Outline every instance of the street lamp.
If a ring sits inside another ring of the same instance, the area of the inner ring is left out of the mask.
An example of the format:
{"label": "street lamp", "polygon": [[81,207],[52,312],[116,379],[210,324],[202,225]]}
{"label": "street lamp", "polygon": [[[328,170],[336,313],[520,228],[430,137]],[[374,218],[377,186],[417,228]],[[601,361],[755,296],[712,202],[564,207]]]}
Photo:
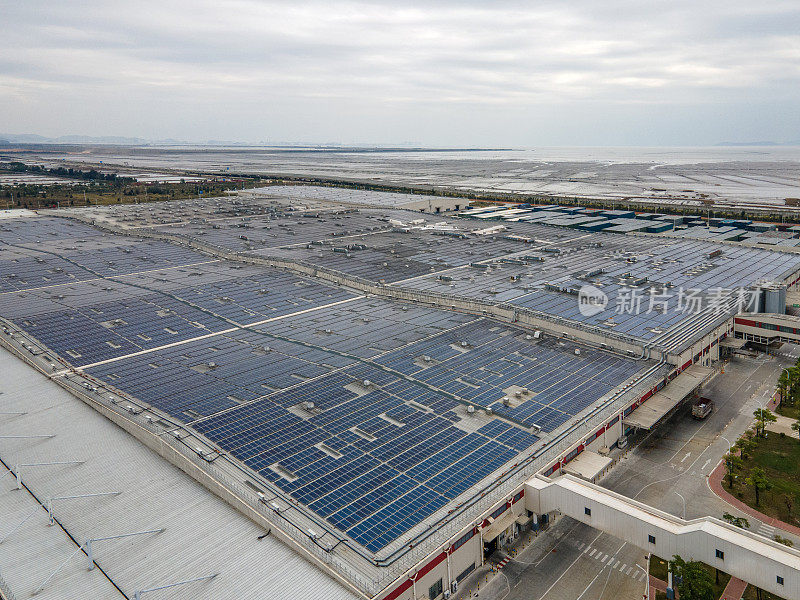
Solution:
{"label": "street lamp", "polygon": [[684,497],[679,493],[675,491],[673,491],[674,493],[680,497],[683,502],[683,517],[682,517],[685,522],[686,519],[686,502]]}
{"label": "street lamp", "polygon": [[645,576],[645,584],[646,582],[645,592],[643,598],[644,600],[648,600],[649,598],[649,574],[647,570],[645,570],[645,568],[638,564],[635,564],[637,568],[642,570]]}

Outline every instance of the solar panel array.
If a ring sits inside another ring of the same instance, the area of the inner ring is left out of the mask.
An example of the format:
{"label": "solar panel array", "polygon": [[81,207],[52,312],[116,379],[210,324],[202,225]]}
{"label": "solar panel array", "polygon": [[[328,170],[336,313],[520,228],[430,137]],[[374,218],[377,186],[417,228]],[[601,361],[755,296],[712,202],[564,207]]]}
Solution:
{"label": "solar panel array", "polygon": [[[241,324],[250,324],[356,297],[351,292],[273,269],[244,268],[191,253],[182,257],[188,264],[165,269],[148,270],[131,275],[119,275],[87,265],[94,257],[77,254],[70,258],[70,273],[81,273],[84,279],[72,278],[75,282],[45,285],[33,277],[11,278],[20,285],[25,280],[26,288],[0,292],[0,314],[15,320],[52,349],[76,366],[89,364],[231,328]],[[125,251],[109,246],[103,254],[113,262]],[[45,265],[49,264],[51,257],[40,250],[26,250],[34,259],[45,255]],[[18,265],[0,260],[0,274]],[[149,245],[152,252],[158,252],[161,246],[172,249],[170,244]]]}
{"label": "solar panel array", "polygon": [[[88,372],[189,424],[220,447],[372,552],[376,552],[486,478],[539,440],[528,426],[535,422],[550,433],[604,394],[650,365],[583,348],[580,357],[556,340],[528,340],[522,332],[477,318],[418,307],[404,307],[381,300],[364,299],[269,323],[94,367]],[[527,386],[535,396],[514,408],[503,406],[504,388],[515,385]],[[493,415],[465,413],[468,405],[496,408]],[[337,332],[319,328],[338,322]],[[426,360],[437,367],[416,366]],[[572,370],[581,375],[565,380]]]}
{"label": "solar panel array", "polygon": [[412,194],[332,187],[300,186],[271,186],[265,190],[269,195],[278,198],[304,202],[310,199],[318,199],[328,202],[335,203],[339,202],[363,204],[367,206],[398,207],[408,204],[413,204],[425,199],[425,196]]}
{"label": "solar panel array", "polygon": [[[553,340],[532,342],[522,335],[509,335],[509,330],[467,326],[453,334],[441,335],[414,345],[413,349],[394,351],[378,361],[426,383],[456,395],[474,405],[492,409],[496,413],[528,426],[538,425],[545,431],[551,431],[635,374],[640,366],[632,361],[619,361],[615,355],[593,352],[576,356],[572,351],[575,347]],[[517,406],[505,406],[502,401],[511,386],[529,389]],[[428,357],[430,366],[413,355],[412,351]],[[442,344],[442,338],[450,338],[451,344]],[[468,346],[466,351],[457,344],[465,342]]]}
{"label": "solar panel array", "polygon": [[[3,222],[0,231],[0,312],[74,365],[204,435],[230,457],[369,550],[377,553],[444,508],[462,502],[490,477],[623,384],[653,365],[551,338],[535,339],[521,330],[477,317],[358,296],[344,289],[272,269],[228,263],[166,243],[109,234],[64,219],[38,218]],[[733,287],[751,282],[755,276],[777,277],[800,264],[798,257],[730,246],[720,256],[708,257],[717,246],[699,241],[640,238],[584,233],[527,223],[509,223],[505,232],[489,236],[428,230],[405,233],[387,230],[388,219],[414,216],[398,210],[368,209],[355,213],[298,215],[282,206],[253,201],[257,214],[246,216],[247,202],[222,200],[184,203],[170,225],[164,208],[98,211],[133,224],[144,222],[230,248],[301,259],[373,280],[517,304],[646,339],[679,325],[686,316],[674,310],[633,315],[613,313],[613,303],[629,279],[648,277],[644,286]],[[569,290],[589,281],[610,295],[611,312],[585,318]],[[216,218],[202,221],[195,216],[211,206]]]}
{"label": "solar panel array", "polygon": [[[244,223],[241,219],[223,219],[216,223],[195,223],[190,234],[226,247],[305,261],[368,279],[499,302],[507,302],[645,341],[659,339],[661,343],[681,337],[681,328],[694,310],[679,305],[679,290],[699,289],[706,308],[720,290],[743,288],[765,278],[779,280],[789,272],[800,269],[800,256],[737,246],[725,246],[721,256],[709,259],[708,255],[721,247],[703,240],[638,237],[599,232],[591,233],[530,222],[482,222],[453,218],[447,220],[462,231],[461,237],[428,230],[415,230],[407,234],[384,230],[389,218],[409,223],[419,217],[429,225],[442,217],[396,210],[366,208],[345,214],[318,213],[320,218],[302,218],[286,209],[292,198],[317,196],[330,200],[356,192],[368,198],[372,192],[291,186],[271,189],[277,197],[284,193],[283,207]],[[609,298],[607,309],[588,317],[579,311],[576,295],[547,288],[578,289],[588,283],[602,290]],[[527,254],[534,259],[526,264],[501,264],[498,260],[512,253],[517,260]],[[506,230],[490,235],[474,235],[471,230],[501,225]],[[491,269],[474,269],[469,264],[495,262]],[[622,277],[629,274],[634,279],[647,279],[635,287]],[[665,291],[669,298],[662,302],[659,296],[650,303],[650,288],[657,296]],[[604,269],[603,273],[586,278],[579,273]],[[346,245],[356,243],[364,247],[347,251]],[[632,288],[636,307],[629,305]],[[242,226],[252,227],[250,234]]]}

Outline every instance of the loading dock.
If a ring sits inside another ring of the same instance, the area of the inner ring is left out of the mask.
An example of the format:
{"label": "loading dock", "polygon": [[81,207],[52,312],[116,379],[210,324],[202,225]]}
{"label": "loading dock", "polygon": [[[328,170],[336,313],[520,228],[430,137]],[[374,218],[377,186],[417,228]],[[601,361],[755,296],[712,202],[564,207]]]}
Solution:
{"label": "loading dock", "polygon": [[624,425],[650,430],[685,399],[690,394],[712,379],[717,374],[714,369],[697,364],[690,366],[678,375],[667,385],[623,418]]}

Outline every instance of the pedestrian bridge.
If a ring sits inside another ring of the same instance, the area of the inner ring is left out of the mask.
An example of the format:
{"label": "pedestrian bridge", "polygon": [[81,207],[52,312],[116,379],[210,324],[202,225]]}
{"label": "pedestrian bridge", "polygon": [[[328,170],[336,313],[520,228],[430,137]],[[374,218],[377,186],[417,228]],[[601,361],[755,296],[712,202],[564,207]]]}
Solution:
{"label": "pedestrian bridge", "polygon": [[731,525],[713,517],[684,520],[570,475],[551,478],[537,475],[525,482],[525,507],[538,516],[556,512],[570,517],[665,559],[677,554],[686,560],[700,561],[784,598],[800,598],[800,552],[757,534]]}

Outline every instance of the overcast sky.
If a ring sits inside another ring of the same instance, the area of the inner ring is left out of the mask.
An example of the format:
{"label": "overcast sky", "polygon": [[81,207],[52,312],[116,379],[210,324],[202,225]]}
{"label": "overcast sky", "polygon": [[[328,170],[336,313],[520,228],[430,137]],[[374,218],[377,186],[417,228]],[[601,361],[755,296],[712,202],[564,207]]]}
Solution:
{"label": "overcast sky", "polygon": [[0,0],[0,133],[115,135],[202,141],[212,139],[279,142],[408,143],[441,146],[638,145],[701,145],[727,141],[800,140],[800,2],[796,0],[728,0],[724,2],[623,0],[365,2],[327,2],[239,0],[98,0]]}

